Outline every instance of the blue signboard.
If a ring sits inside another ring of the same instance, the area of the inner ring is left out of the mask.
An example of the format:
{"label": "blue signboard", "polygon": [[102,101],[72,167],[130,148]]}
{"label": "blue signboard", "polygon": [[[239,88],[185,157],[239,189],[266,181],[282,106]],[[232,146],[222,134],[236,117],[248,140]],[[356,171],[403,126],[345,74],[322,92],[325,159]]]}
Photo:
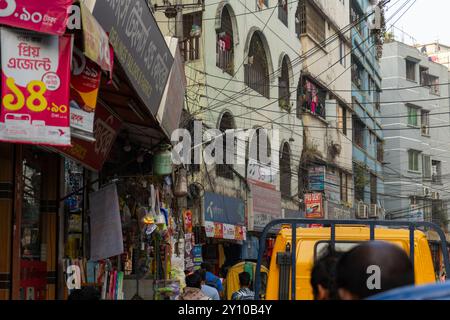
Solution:
{"label": "blue signboard", "polygon": [[316,167],[310,167],[308,170],[308,180],[309,190],[312,191],[324,191],[325,187],[324,188],[325,182],[325,166],[318,166]]}
{"label": "blue signboard", "polygon": [[205,192],[204,197],[204,211],[205,221],[208,221],[233,225],[245,225],[245,207],[244,203],[241,199],[230,197],[208,192]]}

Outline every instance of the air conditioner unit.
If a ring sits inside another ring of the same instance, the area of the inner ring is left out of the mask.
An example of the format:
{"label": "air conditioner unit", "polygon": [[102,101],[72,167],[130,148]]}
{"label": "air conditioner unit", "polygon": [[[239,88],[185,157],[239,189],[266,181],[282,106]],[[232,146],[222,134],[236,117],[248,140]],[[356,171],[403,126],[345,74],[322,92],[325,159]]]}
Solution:
{"label": "air conditioner unit", "polygon": [[357,211],[356,216],[357,214],[357,218],[362,219],[367,219],[368,217],[368,206],[365,204],[361,202],[358,205]]}
{"label": "air conditioner unit", "polygon": [[423,187],[423,196],[426,197],[430,197],[431,195],[431,189],[428,187]]}
{"label": "air conditioner unit", "polygon": [[379,216],[379,208],[376,204],[372,204],[370,205],[369,214],[369,218],[378,218]]}
{"label": "air conditioner unit", "polygon": [[431,196],[433,200],[439,200],[440,198],[440,196],[439,192],[433,192],[432,191]]}

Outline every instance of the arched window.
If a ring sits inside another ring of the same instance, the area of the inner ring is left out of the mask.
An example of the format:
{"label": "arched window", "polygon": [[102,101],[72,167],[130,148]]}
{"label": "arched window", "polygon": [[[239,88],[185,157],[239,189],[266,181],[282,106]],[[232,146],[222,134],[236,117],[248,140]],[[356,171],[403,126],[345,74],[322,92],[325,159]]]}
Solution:
{"label": "arched window", "polygon": [[217,30],[216,58],[216,66],[233,76],[234,70],[234,37],[232,23],[231,15],[229,10],[226,5],[222,10],[221,19],[221,24],[220,29]]}
{"label": "arched window", "polygon": [[248,57],[247,63],[244,66],[245,84],[251,88],[265,97],[270,99],[269,71],[267,55],[266,51],[265,51],[262,39],[262,34],[259,32],[255,32],[252,37],[249,48]]}
{"label": "arched window", "polygon": [[289,72],[289,68],[288,57],[286,56],[285,55],[282,61],[281,71],[281,75],[279,79],[279,104],[280,108],[289,112],[291,108],[290,99],[290,89]]}
{"label": "arched window", "polygon": [[[227,143],[225,135],[222,137],[223,145],[223,164],[216,164],[216,175],[228,179],[233,179],[233,175],[232,164],[226,164],[226,158],[227,152],[230,152],[230,150],[234,149],[234,146],[227,146]],[[226,130],[235,129],[234,119],[230,112],[225,112],[222,116],[219,126],[219,130],[224,134]]]}
{"label": "arched window", "polygon": [[282,197],[289,198],[291,197],[291,151],[288,143],[287,142],[283,145],[280,157],[280,189]]}

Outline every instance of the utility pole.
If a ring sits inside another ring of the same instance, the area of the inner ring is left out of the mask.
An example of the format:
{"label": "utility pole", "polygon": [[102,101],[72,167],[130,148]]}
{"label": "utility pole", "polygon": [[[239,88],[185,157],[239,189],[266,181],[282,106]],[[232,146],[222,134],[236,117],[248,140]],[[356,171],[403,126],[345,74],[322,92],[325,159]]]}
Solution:
{"label": "utility pole", "polygon": [[180,40],[178,41],[183,41],[184,34],[183,25],[183,0],[176,0],[176,10],[177,12],[175,24],[175,36]]}

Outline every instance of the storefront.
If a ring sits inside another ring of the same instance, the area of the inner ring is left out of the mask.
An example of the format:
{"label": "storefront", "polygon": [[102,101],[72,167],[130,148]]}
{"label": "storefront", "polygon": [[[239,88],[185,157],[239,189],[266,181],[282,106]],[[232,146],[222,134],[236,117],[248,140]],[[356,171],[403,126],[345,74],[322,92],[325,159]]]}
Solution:
{"label": "storefront", "polygon": [[[177,41],[162,36],[145,1],[130,2],[122,8],[115,7],[123,5],[101,1],[87,1],[86,6],[77,4],[84,30],[67,30],[71,1],[59,0],[48,3],[48,8],[41,3],[33,5],[36,12],[51,12],[59,19],[50,30],[36,29],[12,18],[0,18],[2,49],[2,77],[15,80],[2,81],[2,95],[3,101],[0,120],[0,242],[0,299],[65,299],[69,293],[68,285],[98,287],[104,299],[158,298],[158,287],[169,287],[172,277],[171,256],[182,210],[177,205],[172,191],[175,180],[170,158],[170,134],[177,128],[183,106],[185,79]],[[71,282],[68,272],[74,266],[81,272],[79,280]],[[136,41],[141,27],[147,31],[147,41]],[[21,97],[25,89],[29,91],[29,98]],[[140,279],[141,290],[135,289]],[[7,26],[22,28],[14,31]],[[115,14],[120,10],[120,18]]]}

